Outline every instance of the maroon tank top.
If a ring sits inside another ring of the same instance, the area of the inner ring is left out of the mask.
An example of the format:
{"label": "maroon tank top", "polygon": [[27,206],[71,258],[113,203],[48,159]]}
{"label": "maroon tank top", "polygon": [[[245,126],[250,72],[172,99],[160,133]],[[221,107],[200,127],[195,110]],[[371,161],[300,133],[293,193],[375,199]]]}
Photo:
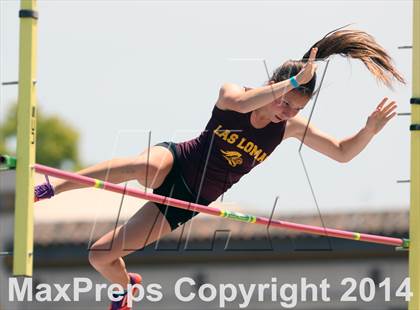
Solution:
{"label": "maroon tank top", "polygon": [[187,184],[194,193],[209,201],[214,201],[254,167],[264,161],[282,141],[285,129],[286,121],[275,123],[271,122],[265,127],[258,129],[252,126],[250,121],[251,113],[243,113],[227,110],[222,110],[215,106],[210,119],[205,129],[197,138],[177,144],[177,150],[182,174]]}

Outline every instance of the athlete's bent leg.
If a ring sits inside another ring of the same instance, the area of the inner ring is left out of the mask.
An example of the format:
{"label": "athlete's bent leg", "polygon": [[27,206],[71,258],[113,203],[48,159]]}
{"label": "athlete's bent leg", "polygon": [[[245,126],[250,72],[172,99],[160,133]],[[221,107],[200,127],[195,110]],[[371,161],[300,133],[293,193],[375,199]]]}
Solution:
{"label": "athlete's bent leg", "polygon": [[152,243],[171,232],[171,228],[166,219],[153,202],[148,202],[124,225],[117,228],[116,231],[110,231],[93,244],[89,253],[89,260],[92,266],[108,280],[112,283],[116,283],[125,287],[129,282],[129,277],[122,257],[123,257]]}

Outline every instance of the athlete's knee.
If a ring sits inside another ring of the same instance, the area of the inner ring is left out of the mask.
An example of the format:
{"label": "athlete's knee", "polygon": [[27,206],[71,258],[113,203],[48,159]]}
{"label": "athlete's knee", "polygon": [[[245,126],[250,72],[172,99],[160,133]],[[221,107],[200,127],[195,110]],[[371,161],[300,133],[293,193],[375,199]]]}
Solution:
{"label": "athlete's knee", "polygon": [[94,247],[94,246],[89,250],[89,254],[88,259],[90,264],[96,269],[109,264],[113,262],[115,259],[111,253],[112,252],[104,249],[99,249]]}

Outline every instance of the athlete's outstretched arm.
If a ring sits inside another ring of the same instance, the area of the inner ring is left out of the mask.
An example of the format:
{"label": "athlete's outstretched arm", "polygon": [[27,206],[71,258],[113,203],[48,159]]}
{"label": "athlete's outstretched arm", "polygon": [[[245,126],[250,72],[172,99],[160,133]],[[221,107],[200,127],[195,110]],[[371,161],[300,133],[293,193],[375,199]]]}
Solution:
{"label": "athlete's outstretched arm", "polygon": [[[396,115],[395,110],[397,106],[395,101],[388,102],[388,98],[384,98],[379,104],[375,110],[368,118],[365,126],[357,133],[345,139],[338,140],[324,133],[311,124],[309,126],[304,140],[304,144],[317,151],[339,162],[347,162],[351,160],[361,152],[368,144],[372,139],[387,123],[391,119]],[[294,137],[302,141],[307,122],[305,118],[297,116],[287,122],[285,138]]]}
{"label": "athlete's outstretched arm", "polygon": [[[252,90],[247,91],[242,87],[238,85],[229,83],[222,86],[219,92],[219,96],[217,101],[216,106],[223,110],[231,110],[243,113],[247,113],[269,104],[294,88],[290,80],[285,80],[280,82],[261,87],[250,89]],[[315,57],[316,59],[317,48],[313,48],[309,59],[303,68],[296,76],[296,80],[300,85],[305,84],[311,80],[316,70]]]}

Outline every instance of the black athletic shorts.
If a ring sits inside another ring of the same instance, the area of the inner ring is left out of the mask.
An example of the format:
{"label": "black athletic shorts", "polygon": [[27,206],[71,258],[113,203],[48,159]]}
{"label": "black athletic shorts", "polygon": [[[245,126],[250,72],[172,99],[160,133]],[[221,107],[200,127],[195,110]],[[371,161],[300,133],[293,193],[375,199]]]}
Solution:
{"label": "black athletic shorts", "polygon": [[[175,142],[164,142],[154,145],[157,146],[162,146],[168,149],[172,154],[174,160],[173,165],[169,173],[160,187],[153,190],[153,193],[164,196],[195,203],[201,204],[206,206],[211,203],[203,199],[197,200],[196,194],[191,191],[182,175]],[[162,204],[155,203],[170,225],[171,229],[174,230],[195,216],[199,214],[199,212],[186,210]]]}

